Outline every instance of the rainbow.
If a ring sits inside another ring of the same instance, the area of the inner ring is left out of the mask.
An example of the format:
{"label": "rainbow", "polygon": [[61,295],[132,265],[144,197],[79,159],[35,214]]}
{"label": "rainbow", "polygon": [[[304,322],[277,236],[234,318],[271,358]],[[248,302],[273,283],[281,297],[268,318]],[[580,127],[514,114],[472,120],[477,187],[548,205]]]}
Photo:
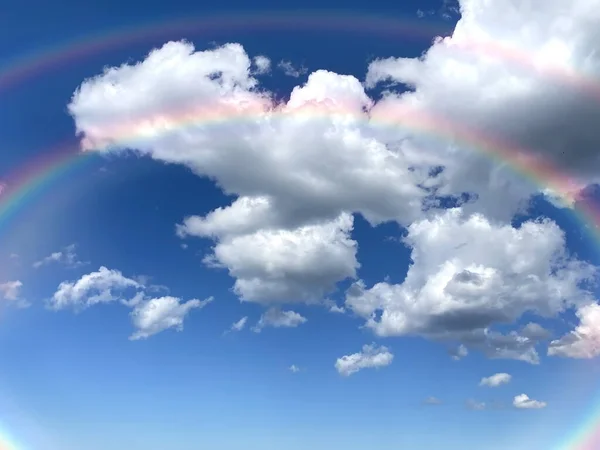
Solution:
{"label": "rainbow", "polygon": [[48,47],[39,46],[36,50],[11,60],[0,66],[0,91],[52,69],[60,69],[70,63],[77,63],[83,58],[126,46],[158,39],[188,39],[193,35],[212,33],[229,34],[236,31],[293,31],[360,32],[373,35],[401,37],[408,39],[431,41],[435,36],[446,34],[452,30],[450,24],[435,24],[424,19],[378,16],[361,12],[316,10],[255,11],[212,14],[194,18],[187,17],[164,22],[151,22],[107,30],[102,32],[79,37]]}
{"label": "rainbow", "polygon": [[66,176],[77,167],[85,165],[94,159],[93,155],[81,153],[76,146],[62,146],[43,153],[42,155],[34,158],[18,169],[14,171],[6,177],[1,179],[3,188],[0,192],[0,234],[17,214],[29,204],[41,196],[54,184]]}

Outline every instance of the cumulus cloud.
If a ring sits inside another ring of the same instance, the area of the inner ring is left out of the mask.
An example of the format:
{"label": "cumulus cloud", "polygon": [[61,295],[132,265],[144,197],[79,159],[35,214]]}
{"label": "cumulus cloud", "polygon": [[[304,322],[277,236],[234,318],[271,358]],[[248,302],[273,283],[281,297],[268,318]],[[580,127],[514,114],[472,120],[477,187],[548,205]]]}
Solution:
{"label": "cumulus cloud", "polygon": [[125,277],[120,271],[107,268],[103,266],[97,271],[86,274],[76,281],[65,281],[60,284],[52,297],[48,301],[48,307],[56,311],[71,308],[77,312],[95,305],[116,302],[132,309],[130,315],[136,331],[130,336],[130,340],[144,339],[169,328],[174,328],[180,332],[183,328],[183,321],[185,317],[192,309],[201,308],[212,301],[212,297],[205,300],[192,299],[185,302],[178,298],[171,296],[154,297],[150,295],[165,288],[161,286],[144,284],[151,278],[142,276],[133,278]]}
{"label": "cumulus cloud", "polygon": [[155,334],[170,328],[174,328],[178,331],[182,331],[184,318],[192,309],[204,307],[213,300],[212,297],[202,301],[197,299],[190,300],[183,302],[177,298],[169,296],[156,298],[145,300],[137,304],[131,313],[131,317],[136,330],[129,338],[131,340],[145,339]]}
{"label": "cumulus cloud", "polygon": [[434,339],[458,341],[468,348],[479,349],[491,357],[519,359],[533,363],[540,361],[535,346],[541,338],[539,329],[530,325],[523,330],[502,334],[493,330],[493,325],[513,322],[527,312],[534,312],[541,316],[551,317],[565,310],[568,306],[592,300],[593,294],[581,287],[595,275],[594,268],[569,256],[566,250],[564,234],[555,223],[548,220],[526,222],[517,228],[492,222],[480,215],[466,216],[460,207],[448,210],[434,218],[416,222],[408,227],[408,233],[404,240],[412,249],[412,264],[403,284],[378,283],[368,289],[362,281],[356,282],[346,293],[346,306],[358,315],[366,319],[366,326],[380,336],[421,335]]}
{"label": "cumulus cloud", "polygon": [[[229,44],[216,49],[197,52],[190,43],[171,42],[152,52],[141,63],[107,69],[102,75],[85,81],[77,90],[69,106],[85,149],[115,153],[129,147],[163,162],[184,164],[200,175],[213,178],[225,193],[238,196],[230,206],[219,208],[205,216],[189,216],[176,229],[180,236],[211,237],[217,242],[205,261],[215,267],[226,267],[236,279],[236,292],[248,301],[271,302],[275,298],[284,300],[313,301],[330,292],[336,282],[354,276],[358,264],[355,259],[355,243],[348,237],[352,227],[352,212],[358,212],[374,224],[394,219],[406,223],[422,215],[422,202],[429,192],[419,185],[427,175],[414,170],[414,165],[404,153],[375,139],[367,128],[368,115],[365,111],[372,103],[358,79],[322,70],[312,73],[304,85],[294,88],[287,103],[276,103],[270,94],[257,88],[257,80],[250,75],[251,60],[239,44]],[[202,117],[214,115],[221,117],[245,116],[241,130],[239,121],[203,121]],[[197,124],[181,129],[181,120]],[[151,99],[141,92],[156,92]]]}
{"label": "cumulus cloud", "polygon": [[488,377],[482,378],[479,384],[479,386],[497,387],[504,384],[507,384],[511,381],[512,377],[509,373],[497,373]]}
{"label": "cumulus cloud", "polygon": [[23,284],[20,280],[15,280],[2,283],[0,283],[0,300],[3,300],[17,307],[22,308],[30,307],[30,303],[26,300],[21,297],[21,291]]}
{"label": "cumulus cloud", "polygon": [[293,65],[291,61],[283,60],[278,63],[277,67],[284,72],[286,76],[297,78],[307,73],[308,70],[304,67],[297,68]]}
{"label": "cumulus cloud", "polygon": [[575,329],[559,339],[551,342],[548,349],[548,355],[575,358],[593,358],[600,355],[600,305],[593,303],[581,307],[577,310],[576,314],[580,321]]}
{"label": "cumulus cloud", "polygon": [[514,397],[513,404],[514,407],[520,409],[541,409],[547,406],[546,402],[534,400],[529,398],[526,394],[521,394]]}
{"label": "cumulus cloud", "polygon": [[289,310],[285,311],[274,307],[269,309],[263,314],[262,314],[257,324],[251,330],[257,333],[261,332],[263,328],[268,327],[280,328],[284,327],[289,328],[294,328],[308,321],[307,319],[297,312]]}
{"label": "cumulus cloud", "polygon": [[[438,131],[443,133],[441,124],[446,120],[459,125],[448,131],[456,138],[457,145],[428,146],[429,150],[438,152],[444,161],[443,186],[440,193],[476,192],[478,199],[472,207],[492,217],[508,221],[528,196],[539,189],[461,144],[461,138],[478,134],[487,146],[520,148],[517,165],[524,164],[524,156],[532,157],[559,168],[562,173],[573,178],[574,191],[586,183],[597,182],[600,176],[600,158],[595,150],[600,142],[595,126],[600,116],[600,90],[591,80],[600,76],[600,65],[597,22],[600,16],[596,1],[579,0],[566,4],[560,0],[538,1],[532,4],[521,2],[482,2],[478,0],[460,0],[461,16],[452,35],[438,40],[419,58],[387,58],[371,62],[365,82],[370,87],[383,83],[398,84],[398,89],[390,86],[388,96],[373,109],[392,115],[394,108],[417,108],[436,120]],[[463,133],[452,133],[459,128],[467,131]]]}
{"label": "cumulus cloud", "polygon": [[297,366],[296,365],[292,365],[289,367],[289,371],[293,373],[297,373],[300,372],[301,369]]}
{"label": "cumulus cloud", "polygon": [[[65,281],[59,284],[58,288],[49,301],[50,308],[57,310],[68,308],[72,308],[78,310],[101,303],[107,303],[119,300],[127,301],[133,298],[138,298],[134,295],[145,286],[132,279],[125,277],[120,271],[109,269],[103,266],[98,271],[83,275],[78,281]],[[129,295],[125,296],[122,294],[127,291]]]}
{"label": "cumulus cloud", "polygon": [[79,260],[76,251],[76,244],[71,244],[60,251],[54,252],[38,261],[33,263],[33,267],[37,268],[54,263],[59,263],[64,265],[70,268],[76,268],[88,264],[87,262],[83,262]]}
{"label": "cumulus cloud", "polygon": [[387,366],[392,363],[394,356],[385,346],[376,347],[374,343],[369,345],[364,345],[361,352],[343,356],[337,359],[335,366],[336,370],[343,376],[349,376],[363,369],[370,368],[378,368]]}

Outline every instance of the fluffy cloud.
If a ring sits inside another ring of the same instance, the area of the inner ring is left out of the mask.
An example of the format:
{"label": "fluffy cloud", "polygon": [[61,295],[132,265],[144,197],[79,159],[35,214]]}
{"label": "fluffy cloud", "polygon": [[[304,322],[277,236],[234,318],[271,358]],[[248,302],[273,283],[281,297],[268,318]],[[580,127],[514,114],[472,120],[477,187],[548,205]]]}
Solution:
{"label": "fluffy cloud", "polygon": [[206,260],[209,264],[227,267],[231,276],[236,278],[234,290],[242,300],[265,303],[282,302],[317,302],[334,289],[337,281],[354,276],[358,265],[356,258],[356,243],[348,236],[352,228],[352,217],[344,214],[334,221],[319,224],[303,226],[293,230],[275,229],[260,230],[250,234],[239,235],[220,240]]}
{"label": "fluffy cloud", "polygon": [[[68,308],[72,308],[79,310],[100,303],[107,303],[119,300],[126,301],[132,298],[138,298],[134,295],[145,286],[132,279],[125,277],[119,270],[112,270],[105,267],[100,267],[98,271],[84,275],[78,280],[74,282],[62,282],[49,301],[49,305],[52,309],[57,310]],[[129,290],[128,296],[124,296],[123,292]],[[130,294],[133,290],[134,294]]]}
{"label": "fluffy cloud", "polygon": [[369,345],[364,345],[361,352],[343,356],[337,359],[335,366],[336,370],[343,376],[349,376],[365,368],[378,368],[387,366],[392,363],[394,356],[388,349],[386,346],[376,347],[374,343]]}
{"label": "fluffy cloud", "polygon": [[72,268],[76,268],[88,264],[79,260],[76,253],[76,244],[71,244],[60,251],[54,252],[46,257],[40,260],[33,263],[33,268],[38,268],[42,266],[54,263],[59,263],[63,264],[68,267]]}
{"label": "fluffy cloud", "polygon": [[[380,83],[398,83],[400,91],[409,86],[410,92],[397,93],[393,91],[371,111],[373,116],[388,115],[407,107],[419,109],[430,121],[428,127],[457,138],[457,146],[429,145],[428,150],[438,153],[444,167],[442,193],[476,192],[478,199],[472,207],[486,215],[507,221],[536,188],[459,142],[467,136],[478,135],[488,146],[521,148],[521,153],[552,164],[564,174],[575,178],[574,188],[600,179],[600,158],[596,152],[600,139],[595,125],[600,117],[600,91],[593,80],[600,75],[600,64],[597,22],[600,18],[597,1],[576,0],[567,4],[560,0],[525,2],[483,2],[479,0],[460,0],[461,15],[452,36],[438,40],[420,58],[388,58],[371,62],[365,82],[370,87]],[[447,121],[456,125],[442,126]]]}
{"label": "fluffy cloud", "polygon": [[155,334],[170,328],[174,328],[178,331],[183,331],[183,321],[185,317],[192,309],[204,307],[214,299],[211,298],[201,301],[197,299],[189,300],[183,303],[177,298],[168,296],[141,301],[136,305],[131,314],[132,321],[136,329],[129,339],[134,340],[145,339]]}
{"label": "fluffy cloud", "polygon": [[296,365],[292,365],[289,367],[289,371],[293,373],[297,373],[300,372],[301,369],[297,366]]}
{"label": "fluffy cloud", "polygon": [[21,290],[23,283],[18,280],[14,280],[16,281],[11,281],[0,283],[0,299],[20,308],[24,308],[30,306],[30,303],[21,297]]}
{"label": "fluffy cloud", "polygon": [[437,217],[416,222],[409,226],[404,242],[411,246],[413,263],[403,284],[377,283],[369,289],[359,280],[346,293],[346,306],[366,320],[366,326],[380,336],[421,335],[437,340],[451,340],[460,342],[468,348],[479,349],[491,357],[519,359],[534,363],[540,360],[534,346],[540,339],[541,330],[529,324],[523,330],[502,334],[491,329],[494,324],[512,323],[526,312],[534,312],[541,316],[552,317],[561,312],[568,306],[589,302],[594,296],[580,286],[595,276],[594,268],[570,257],[566,252],[564,233],[551,221],[526,222],[517,228],[492,222],[480,215],[466,216],[460,208],[448,210]]}
{"label": "fluffy cloud", "polygon": [[130,336],[130,340],[145,339],[169,328],[174,328],[181,332],[183,328],[183,321],[185,317],[192,309],[201,308],[212,301],[212,297],[205,300],[192,299],[185,302],[178,298],[170,296],[154,297],[150,294],[167,289],[163,286],[151,284],[147,286],[145,282],[149,281],[150,277],[136,277],[137,279],[125,277],[120,271],[101,267],[98,271],[83,275],[78,281],[63,281],[47,304],[52,310],[60,310],[68,308],[79,311],[97,304],[117,302],[132,309],[130,315],[136,331]]}
{"label": "fluffy cloud", "polygon": [[575,329],[559,339],[551,342],[548,349],[548,355],[576,358],[593,358],[600,355],[600,305],[594,303],[581,307],[576,313],[581,323]]}
{"label": "fluffy cloud", "polygon": [[497,373],[488,377],[482,378],[479,384],[480,386],[497,387],[504,384],[508,384],[511,381],[512,377],[509,373]]}
{"label": "fluffy cloud", "polygon": [[[358,212],[374,224],[390,220],[407,223],[422,215],[422,204],[429,192],[420,185],[428,175],[414,169],[415,164],[401,151],[374,139],[367,126],[368,114],[364,111],[373,103],[356,78],[322,70],[312,73],[305,85],[294,88],[287,103],[276,104],[269,93],[257,89],[257,80],[250,75],[251,60],[239,44],[229,44],[216,49],[196,52],[190,43],[171,42],[150,53],[141,63],[108,69],[102,75],[85,81],[75,93],[69,106],[85,149],[107,152],[133,148],[158,160],[186,165],[199,175],[211,177],[227,194],[238,195],[229,207],[220,208],[205,216],[189,216],[178,228],[178,235],[212,237],[216,242],[213,255],[206,261],[228,268],[236,280],[236,291],[248,300],[269,302],[274,298],[304,300],[321,297],[337,282],[354,275],[356,267],[354,243],[347,237],[352,228],[351,212]],[[209,121],[213,117],[246,117],[243,121]],[[282,270],[274,270],[272,257],[280,264]],[[319,258],[317,267],[305,264]],[[156,94],[151,97],[145,95],[149,90]],[[183,130],[182,121],[191,124]],[[256,249],[256,256],[246,254]],[[254,242],[262,242],[260,250]]]}
{"label": "fluffy cloud", "polygon": [[514,397],[513,404],[514,407],[520,409],[538,409],[545,408],[548,404],[545,402],[539,401],[531,399],[525,394],[521,394]]}
{"label": "fluffy cloud", "polygon": [[260,318],[257,324],[251,329],[255,332],[259,333],[263,328],[268,327],[280,328],[284,327],[289,328],[294,328],[308,321],[307,319],[297,312],[289,310],[285,311],[278,308],[269,308]]}

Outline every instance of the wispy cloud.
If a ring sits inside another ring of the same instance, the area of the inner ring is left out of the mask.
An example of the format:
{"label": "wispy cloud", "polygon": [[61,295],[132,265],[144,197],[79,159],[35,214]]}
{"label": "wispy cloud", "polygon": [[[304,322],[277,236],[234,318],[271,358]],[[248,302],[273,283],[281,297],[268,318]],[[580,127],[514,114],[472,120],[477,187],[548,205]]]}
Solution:
{"label": "wispy cloud", "polygon": [[33,263],[33,268],[39,268],[43,266],[55,263],[62,264],[70,268],[75,268],[83,266],[89,264],[89,262],[84,262],[79,260],[76,251],[76,247],[75,243],[65,247],[60,251],[55,252],[45,257],[40,260]]}

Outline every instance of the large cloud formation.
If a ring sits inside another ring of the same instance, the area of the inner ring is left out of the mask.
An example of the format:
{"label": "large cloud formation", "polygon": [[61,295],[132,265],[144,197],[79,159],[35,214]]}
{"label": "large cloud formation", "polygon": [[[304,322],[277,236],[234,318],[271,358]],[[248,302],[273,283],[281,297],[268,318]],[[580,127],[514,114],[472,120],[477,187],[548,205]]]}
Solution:
{"label": "large cloud formation", "polygon": [[[215,247],[203,258],[207,266],[227,269],[234,280],[234,291],[242,300],[262,303],[277,312],[282,303],[326,303],[340,281],[355,280],[346,297],[346,306],[379,336],[412,334],[455,343],[464,357],[473,348],[493,357],[539,362],[536,346],[550,334],[535,323],[500,334],[493,326],[514,323],[526,312],[552,318],[571,306],[579,309],[582,327],[596,301],[586,287],[595,275],[595,269],[567,254],[563,232],[551,220],[530,221],[515,229],[510,221],[541,188],[471,148],[468,136],[486,137],[497,146],[511,147],[516,158],[542,159],[562,168],[574,180],[573,189],[599,180],[600,159],[595,149],[600,142],[594,124],[600,116],[599,89],[583,79],[600,72],[598,29],[593,25],[600,15],[599,0],[516,2],[461,1],[461,17],[451,38],[438,39],[420,59],[392,58],[371,62],[364,83],[352,76],[317,70],[283,102],[259,86],[252,60],[241,45],[233,43],[200,52],[189,42],[170,42],[148,54],[143,61],[106,69],[102,74],[83,82],[68,105],[86,151],[119,152],[129,149],[163,162],[187,165],[195,174],[211,178],[226,193],[235,197],[232,203],[202,216],[191,214],[175,227],[178,236],[212,238]],[[412,248],[413,263],[403,284],[382,282],[368,288],[358,277],[357,242],[352,238],[353,214],[360,214],[372,225],[393,220],[409,230],[404,242]],[[592,334],[581,332],[552,343],[550,355],[581,355],[574,342]],[[368,89],[388,83],[381,100],[369,97]],[[381,125],[395,121],[404,127]],[[433,139],[435,133],[451,140]]]}

